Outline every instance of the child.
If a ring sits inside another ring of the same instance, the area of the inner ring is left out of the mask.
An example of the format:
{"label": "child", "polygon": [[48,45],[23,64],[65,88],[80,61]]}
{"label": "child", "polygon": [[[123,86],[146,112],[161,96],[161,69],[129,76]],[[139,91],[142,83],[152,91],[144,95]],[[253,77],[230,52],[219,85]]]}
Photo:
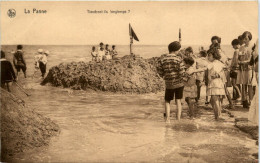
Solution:
{"label": "child", "polygon": [[224,64],[219,61],[221,57],[221,56],[218,49],[217,48],[213,48],[208,51],[208,59],[210,63],[207,68],[208,87],[207,91],[207,95],[210,96],[211,96],[211,98],[210,102],[214,111],[215,119],[218,120],[220,119],[221,112],[222,108],[221,109],[221,104],[220,100],[221,96],[225,95],[225,91],[223,79],[224,73]]}
{"label": "child", "polygon": [[110,53],[112,57],[112,59],[115,59],[116,58],[118,54],[115,48],[117,46],[113,45],[112,48],[111,53]]}
{"label": "child", "polygon": [[185,57],[183,58],[187,57],[191,57],[193,55],[193,51],[192,47],[187,47],[185,50]]}
{"label": "child", "polygon": [[187,68],[185,73],[186,77],[184,77],[184,93],[186,97],[185,96],[185,101],[187,102],[189,110],[189,115],[192,120],[194,118],[195,100],[196,96],[197,96],[196,79],[195,74],[193,74],[195,70],[196,69],[192,66],[194,63],[194,59],[190,57],[186,57],[185,59],[184,57],[184,64],[186,68]]}
{"label": "child", "polygon": [[95,50],[95,46],[93,46],[92,49],[91,53],[92,59],[92,61],[97,61],[97,52]]}
{"label": "child", "polygon": [[189,114],[192,120],[194,118],[195,100],[197,96],[196,76],[195,72],[196,73],[199,72],[203,71],[202,72],[206,70],[205,66],[204,68],[196,69],[193,65],[195,62],[193,58],[191,57],[186,57],[188,58],[184,58],[184,64],[186,68],[185,75],[183,79],[184,79],[184,93],[186,97],[185,100],[187,103],[189,107]]}
{"label": "child", "polygon": [[166,88],[165,93],[165,112],[166,118],[165,116],[166,123],[170,123],[170,101],[174,99],[174,97],[177,105],[177,119],[180,120],[181,116],[182,107],[181,104],[181,100],[183,96],[183,87],[184,89],[183,80],[183,73],[185,72],[184,68],[185,68],[181,57],[177,55],[181,47],[181,44],[177,41],[170,43],[168,46],[169,53],[161,56],[160,64],[159,69],[160,74],[163,78],[165,81]]}
{"label": "child", "polygon": [[12,81],[16,81],[16,76],[13,68],[10,62],[5,59],[5,55],[4,51],[1,51],[1,57],[0,61],[1,65],[1,87],[4,88],[6,84],[7,88],[7,89],[10,93],[11,92],[11,88],[10,90],[12,83]]}
{"label": "child", "polygon": [[238,39],[234,39],[231,44],[232,44],[233,47],[235,51],[234,52],[233,58],[231,64],[231,70],[230,75],[232,83],[232,85],[236,93],[236,97],[232,97],[235,99],[239,101],[241,100],[241,93],[239,88],[237,84],[237,76],[239,69],[238,60],[240,45],[240,43]]}
{"label": "child", "polygon": [[43,52],[43,50],[42,49],[38,49],[37,53],[34,58],[34,60],[35,64],[34,62],[35,68],[33,76],[34,77],[36,73],[39,69],[39,61]]}
{"label": "child", "polygon": [[23,47],[22,45],[18,45],[17,47],[17,51],[15,53],[14,52],[13,63],[17,71],[17,76],[18,78],[18,74],[20,71],[21,68],[24,74],[25,79],[26,77],[26,63],[24,57]]}
{"label": "child", "polygon": [[109,45],[107,44],[106,43],[105,52],[105,57],[104,55],[105,59],[105,60],[109,60],[112,59],[110,53]]}
{"label": "child", "polygon": [[39,61],[39,67],[41,71],[42,75],[42,77],[43,79],[46,72],[47,57],[49,55],[49,51],[44,51],[46,52],[42,53],[42,55]]}
{"label": "child", "polygon": [[211,42],[210,49],[216,46],[216,45],[220,45],[221,43],[221,38],[217,36],[213,36],[211,39]]}
{"label": "child", "polygon": [[97,62],[101,62],[103,59],[105,55],[105,51],[103,47],[104,46],[101,46],[97,54]]}
{"label": "child", "polygon": [[[206,58],[207,56],[207,52],[204,50],[203,50],[199,52],[199,57],[196,61],[196,68],[198,69],[207,67],[207,66],[209,63]],[[197,73],[196,76],[197,93],[196,103],[197,102],[198,102],[200,98],[200,92],[203,80],[204,80],[204,74],[205,76],[204,72],[200,72],[202,73]],[[206,96],[206,102],[208,101]]]}

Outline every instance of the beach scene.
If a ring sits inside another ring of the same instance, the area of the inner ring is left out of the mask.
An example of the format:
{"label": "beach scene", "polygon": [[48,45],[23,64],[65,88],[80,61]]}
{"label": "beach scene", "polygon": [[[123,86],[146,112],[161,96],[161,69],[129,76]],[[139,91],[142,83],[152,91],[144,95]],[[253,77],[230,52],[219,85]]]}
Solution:
{"label": "beach scene", "polygon": [[[182,106],[181,117],[178,121],[178,101],[172,100],[170,104],[170,114],[168,115],[166,107],[166,90],[165,77],[161,76],[160,65],[163,59],[162,55],[171,53],[170,44],[176,41],[181,44],[180,51],[193,48],[192,56],[179,56],[185,58],[200,58],[201,51],[205,50],[208,55],[213,55],[211,49],[213,36],[221,36],[221,49],[231,64],[234,54],[234,49],[231,42],[246,31],[250,31],[252,36],[251,44],[257,43],[258,35],[257,2],[228,2],[224,3],[212,2],[83,2],[49,2],[45,4],[41,2],[1,2],[1,60],[4,51],[4,61],[10,61],[16,76],[12,83],[9,92],[5,84],[1,89],[1,162],[181,162],[205,163],[210,162],[258,162],[258,123],[250,122],[249,113],[255,98],[251,100],[250,108],[244,108],[243,104],[233,99],[231,104],[227,95],[233,97],[234,90],[231,82],[227,89],[228,93],[221,104],[221,120],[217,120],[214,105],[206,104],[207,86],[203,80],[200,91],[200,99],[194,103],[193,117],[191,117],[191,110],[186,98],[190,96],[184,91],[183,96],[180,100]],[[118,52],[116,57],[99,61],[93,60],[92,51],[94,46],[98,55],[101,42],[109,45],[110,52],[113,44]],[[17,74],[17,67],[13,61],[18,50],[18,45],[22,45],[23,58],[26,62],[26,79],[22,70]],[[41,68],[37,69],[35,56],[48,50],[46,69],[44,75]],[[16,10],[16,15],[13,19],[7,14],[10,8]],[[244,7],[248,15],[237,11],[237,7]],[[192,13],[197,14],[198,21],[193,20]],[[171,17],[181,17],[170,23]],[[21,26],[25,26],[24,32],[20,31]],[[253,98],[259,94],[256,89]],[[226,17],[218,13],[224,11]],[[74,10],[74,14],[65,11]],[[198,20],[208,20],[203,23]],[[191,28],[191,24],[198,27]],[[167,115],[170,120],[167,124]],[[258,111],[258,105],[254,104],[256,108]],[[215,24],[220,24],[218,29]],[[258,84],[254,87],[258,90]],[[228,26],[231,21],[233,25]],[[254,112],[255,117],[258,113]]]}

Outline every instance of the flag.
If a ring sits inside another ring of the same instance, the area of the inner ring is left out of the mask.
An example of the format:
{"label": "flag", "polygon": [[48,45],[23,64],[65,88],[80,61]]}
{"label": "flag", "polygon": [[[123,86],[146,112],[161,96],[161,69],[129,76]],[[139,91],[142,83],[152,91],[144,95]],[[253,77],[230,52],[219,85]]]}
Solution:
{"label": "flag", "polygon": [[129,25],[129,35],[137,41],[139,41],[138,37],[136,35],[130,24]]}

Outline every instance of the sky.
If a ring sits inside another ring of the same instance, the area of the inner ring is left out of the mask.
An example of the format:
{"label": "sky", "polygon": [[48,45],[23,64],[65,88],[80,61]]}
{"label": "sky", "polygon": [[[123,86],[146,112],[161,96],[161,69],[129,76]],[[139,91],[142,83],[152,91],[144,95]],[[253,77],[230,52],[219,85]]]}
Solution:
{"label": "sky", "polygon": [[[168,45],[170,42],[178,40],[178,33],[180,27],[182,32],[182,44],[187,45],[203,45],[210,44],[210,38],[215,35],[222,37],[222,44],[230,44],[232,40],[240,35],[245,31],[250,31],[253,36],[253,42],[258,38],[258,7],[257,2],[197,2],[148,2],[84,2],[80,2],[1,2],[1,24],[0,28],[1,32],[1,44],[28,44],[32,45],[36,44],[41,45],[93,45],[101,42],[118,45],[125,45],[129,44],[129,23],[130,23],[140,41],[134,41],[134,44],[143,45]],[[16,16],[12,18],[8,17],[8,9],[16,9]],[[47,14],[39,14],[33,13],[33,8],[41,10],[47,10]],[[109,13],[88,13],[88,10],[107,10]],[[124,11],[127,13],[110,13],[110,10],[115,10]],[[26,14],[24,10],[31,12]]]}

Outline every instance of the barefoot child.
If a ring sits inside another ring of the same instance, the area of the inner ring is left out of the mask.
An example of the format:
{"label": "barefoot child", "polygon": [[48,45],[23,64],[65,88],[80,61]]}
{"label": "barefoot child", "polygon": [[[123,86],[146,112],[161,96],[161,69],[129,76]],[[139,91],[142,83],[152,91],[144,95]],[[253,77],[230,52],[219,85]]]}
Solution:
{"label": "barefoot child", "polygon": [[184,68],[185,68],[181,57],[178,56],[178,51],[179,51],[181,47],[180,42],[176,41],[171,43],[168,46],[169,53],[161,56],[160,64],[159,68],[161,73],[160,75],[162,76],[165,81],[166,88],[165,93],[165,103],[166,123],[170,123],[170,101],[174,99],[174,97],[177,105],[177,119],[180,120],[181,116],[182,107],[181,104],[181,100],[183,96],[183,87],[184,89],[183,80],[183,73],[185,72]]}
{"label": "barefoot child", "polygon": [[189,109],[189,114],[190,118],[194,119],[194,113],[195,105],[196,101],[195,100],[197,96],[197,91],[196,78],[196,74],[194,73],[201,72],[202,72],[206,70],[206,68],[195,69],[197,68],[192,65],[195,63],[195,62],[193,58],[191,57],[186,57],[188,58],[184,58],[184,64],[187,69],[186,68],[184,79],[184,93],[186,97],[185,100],[187,102]]}
{"label": "barefoot child", "polygon": [[26,63],[24,57],[23,47],[22,45],[18,45],[17,47],[17,51],[14,53],[13,62],[14,65],[17,71],[17,76],[18,78],[18,73],[20,72],[21,68],[24,74],[25,79],[26,77],[26,68],[27,70]]}
{"label": "barefoot child", "polygon": [[222,108],[221,107],[221,102],[220,100],[221,96],[225,95],[225,89],[223,79],[225,75],[224,74],[224,65],[223,63],[219,61],[221,57],[221,56],[218,49],[217,48],[213,48],[208,51],[208,59],[210,63],[207,68],[208,87],[207,91],[207,95],[210,96],[211,96],[211,98],[210,102],[214,111],[215,119],[218,120],[219,120],[221,113]]}
{"label": "barefoot child", "polygon": [[39,61],[43,52],[43,50],[42,49],[38,49],[37,53],[34,58],[34,63],[35,67],[33,77],[34,78],[36,74],[39,69]]}
{"label": "barefoot child", "polygon": [[231,64],[231,70],[230,75],[232,83],[232,85],[236,93],[236,97],[235,98],[233,97],[235,99],[239,101],[241,101],[241,93],[239,88],[237,84],[237,76],[239,69],[238,60],[240,45],[240,43],[238,39],[234,39],[231,44],[232,44],[233,47],[235,51],[234,52],[234,53]]}
{"label": "barefoot child", "polygon": [[46,72],[47,58],[48,54],[49,56],[49,51],[45,51],[44,54],[43,52],[39,61],[39,67],[42,74],[42,78],[44,78]]}
{"label": "barefoot child", "polygon": [[189,110],[189,114],[190,118],[194,118],[195,100],[195,99],[197,95],[196,78],[194,73],[195,69],[192,65],[194,64],[194,59],[190,57],[186,57],[188,58],[184,58],[184,64],[187,69],[186,70],[184,80],[184,93],[186,97],[185,96],[185,101],[187,102]]}

